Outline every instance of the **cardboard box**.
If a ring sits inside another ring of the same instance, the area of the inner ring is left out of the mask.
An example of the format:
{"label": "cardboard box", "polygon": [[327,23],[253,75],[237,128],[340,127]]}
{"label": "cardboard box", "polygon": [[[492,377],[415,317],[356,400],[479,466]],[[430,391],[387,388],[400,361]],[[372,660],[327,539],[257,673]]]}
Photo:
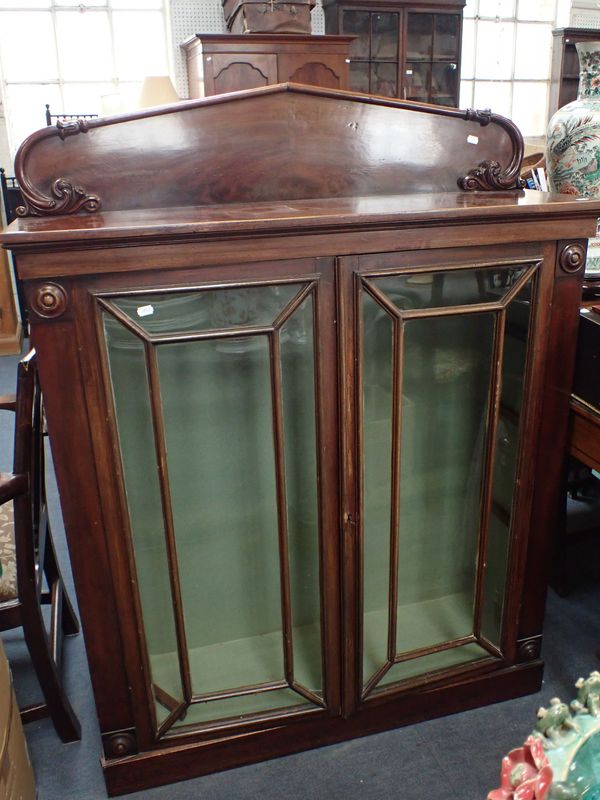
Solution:
{"label": "cardboard box", "polygon": [[36,794],[35,782],[24,735],[19,712],[13,688],[10,669],[0,642],[0,799],[5,800],[35,800]]}

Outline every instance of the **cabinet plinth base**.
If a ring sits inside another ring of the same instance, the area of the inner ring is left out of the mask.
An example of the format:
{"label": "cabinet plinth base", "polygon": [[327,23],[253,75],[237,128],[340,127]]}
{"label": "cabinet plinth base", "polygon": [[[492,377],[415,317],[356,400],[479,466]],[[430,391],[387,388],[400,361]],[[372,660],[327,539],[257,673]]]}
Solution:
{"label": "cabinet plinth base", "polygon": [[383,704],[367,704],[349,719],[335,717],[284,724],[275,721],[270,728],[248,733],[245,737],[237,736],[164,748],[121,759],[102,759],[105,780],[109,796],[115,796],[192,778],[366,735],[534,693],[542,687],[543,661],[536,660],[447,685],[428,688],[424,686]]}

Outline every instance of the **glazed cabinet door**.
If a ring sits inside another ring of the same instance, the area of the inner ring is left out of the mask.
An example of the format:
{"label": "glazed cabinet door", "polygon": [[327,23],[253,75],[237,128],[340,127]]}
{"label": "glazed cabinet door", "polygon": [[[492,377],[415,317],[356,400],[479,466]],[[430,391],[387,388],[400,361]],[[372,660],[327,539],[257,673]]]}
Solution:
{"label": "glazed cabinet door", "polygon": [[317,260],[263,266],[262,277],[243,280],[227,269],[207,271],[186,286],[137,290],[95,290],[93,297],[106,396],[118,470],[133,594],[119,598],[122,612],[136,615],[149,716],[138,711],[139,735],[146,740],[242,725],[270,718],[338,709],[336,653],[337,599],[335,556],[337,529],[331,531],[323,512],[323,493],[335,493],[336,468],[329,449],[317,444],[323,429],[335,437],[335,390],[324,391],[323,363],[334,356],[331,289],[317,271]]}
{"label": "glazed cabinet door", "polygon": [[536,301],[542,258],[535,251],[511,256],[496,248],[473,253],[442,251],[433,256],[383,255],[347,260],[342,264],[343,324],[348,379],[343,391],[347,401],[345,460],[356,465],[356,478],[346,480],[344,503],[346,563],[350,565],[346,583],[350,649],[347,655],[353,677],[347,689],[347,704],[352,708],[382,693],[508,662],[514,657],[516,642],[516,608],[523,566],[520,554],[528,500],[517,491],[525,438],[533,428],[523,421],[531,409],[532,353],[536,335]]}

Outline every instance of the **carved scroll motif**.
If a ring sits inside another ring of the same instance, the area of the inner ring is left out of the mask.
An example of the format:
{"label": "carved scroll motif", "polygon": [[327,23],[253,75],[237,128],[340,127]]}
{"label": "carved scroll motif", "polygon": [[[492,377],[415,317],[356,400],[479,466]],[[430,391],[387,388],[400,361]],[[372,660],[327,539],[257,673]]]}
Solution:
{"label": "carved scroll motif", "polygon": [[50,126],[33,134],[24,142],[19,151],[15,163],[15,173],[25,202],[15,210],[18,217],[70,214],[82,209],[89,212],[99,211],[102,201],[96,194],[88,194],[83,187],[74,186],[67,178],[59,177],[52,182],[50,197],[37,189],[25,174],[25,166],[29,150],[41,140],[57,134],[63,140],[68,136],[87,132],[93,123],[88,120],[70,120],[64,123],[59,121],[56,126]]}
{"label": "carved scroll motif", "polygon": [[482,126],[486,126],[492,122],[505,129],[510,137],[513,149],[513,155],[508,165],[503,168],[497,160],[487,160],[482,162],[464,177],[458,180],[459,187],[466,191],[472,191],[481,190],[486,191],[520,189],[524,187],[525,183],[519,176],[524,150],[523,140],[520,132],[513,122],[499,115],[494,114],[489,110],[481,110],[469,109],[464,112],[464,119],[478,123]]}

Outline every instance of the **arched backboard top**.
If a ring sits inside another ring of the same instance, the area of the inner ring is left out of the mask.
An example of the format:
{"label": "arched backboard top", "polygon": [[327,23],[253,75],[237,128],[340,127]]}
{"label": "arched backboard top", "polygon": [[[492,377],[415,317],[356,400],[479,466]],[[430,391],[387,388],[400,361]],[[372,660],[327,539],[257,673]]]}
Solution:
{"label": "arched backboard top", "polygon": [[294,84],[282,84],[161,107],[125,116],[76,121],[42,129],[31,136],[19,148],[15,168],[26,201],[21,216],[213,204],[364,196],[457,190],[457,184],[464,189],[516,189],[523,146],[519,132],[510,121],[487,112],[465,111]]}

